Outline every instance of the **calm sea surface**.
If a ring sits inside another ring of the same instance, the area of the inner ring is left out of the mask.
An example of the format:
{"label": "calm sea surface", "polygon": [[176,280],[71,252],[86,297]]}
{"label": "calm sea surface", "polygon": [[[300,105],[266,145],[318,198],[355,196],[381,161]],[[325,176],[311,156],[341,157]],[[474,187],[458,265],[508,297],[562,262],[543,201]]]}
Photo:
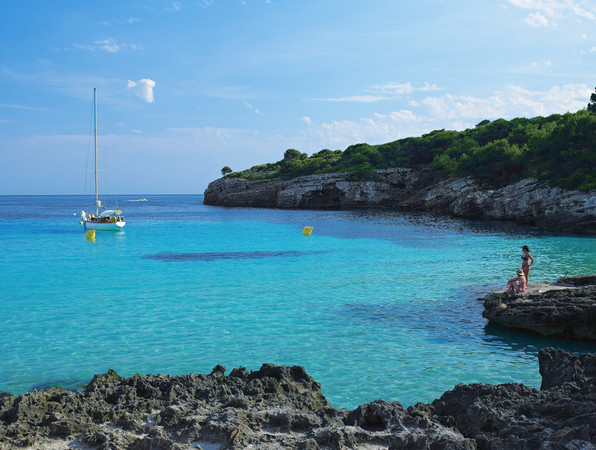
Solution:
{"label": "calm sea surface", "polygon": [[[125,377],[138,373],[209,373],[216,364],[257,370],[264,362],[286,365],[301,365],[318,381],[333,406],[349,408],[380,398],[399,401],[406,406],[419,401],[430,402],[458,383],[492,383],[519,382],[539,387],[537,352],[544,346],[557,346],[577,352],[596,351],[595,344],[550,339],[491,326],[481,317],[482,305],[478,298],[502,286],[521,264],[521,245],[528,244],[536,261],[529,282],[552,281],[566,274],[596,273],[596,238],[555,234],[509,225],[439,218],[428,215],[375,211],[348,212],[275,210],[203,206],[201,195],[156,195],[141,203],[136,195],[117,198],[127,222],[124,233],[97,232],[95,241],[87,241],[78,214],[93,202],[88,196],[0,196],[0,390],[15,394],[56,385],[80,389],[95,375],[112,368]],[[315,227],[311,237],[302,236],[303,226]]]}

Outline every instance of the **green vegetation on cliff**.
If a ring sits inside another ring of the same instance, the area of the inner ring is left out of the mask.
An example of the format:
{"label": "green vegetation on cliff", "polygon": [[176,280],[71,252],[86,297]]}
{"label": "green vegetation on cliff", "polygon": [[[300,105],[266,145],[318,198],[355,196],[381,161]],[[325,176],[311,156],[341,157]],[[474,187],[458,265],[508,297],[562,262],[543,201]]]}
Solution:
{"label": "green vegetation on cliff", "polygon": [[348,178],[354,180],[375,179],[375,170],[398,167],[413,168],[428,167],[438,180],[452,174],[459,176],[471,176],[489,185],[496,187],[513,183],[525,178],[537,178],[567,189],[577,189],[585,191],[596,188],[596,114],[588,110],[582,110],[577,112],[529,119],[519,118],[509,120],[481,121],[475,128],[462,131],[437,130],[419,137],[411,137],[380,145],[355,144],[342,151],[324,149],[310,156],[295,149],[288,149],[281,161],[257,166],[247,170],[233,173],[229,176],[254,180],[276,178],[289,179],[306,175],[339,172],[345,172]]}

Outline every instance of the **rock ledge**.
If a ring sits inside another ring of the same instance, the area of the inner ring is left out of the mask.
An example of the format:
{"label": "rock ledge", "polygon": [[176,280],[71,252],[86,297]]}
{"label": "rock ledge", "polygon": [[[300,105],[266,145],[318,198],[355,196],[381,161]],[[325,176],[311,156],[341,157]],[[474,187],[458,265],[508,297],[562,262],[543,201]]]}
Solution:
{"label": "rock ledge", "polygon": [[494,323],[507,327],[533,331],[544,335],[578,339],[596,340],[596,276],[563,278],[554,285],[541,284],[532,286],[523,294],[500,291],[491,293],[484,297],[484,306],[483,317]]}

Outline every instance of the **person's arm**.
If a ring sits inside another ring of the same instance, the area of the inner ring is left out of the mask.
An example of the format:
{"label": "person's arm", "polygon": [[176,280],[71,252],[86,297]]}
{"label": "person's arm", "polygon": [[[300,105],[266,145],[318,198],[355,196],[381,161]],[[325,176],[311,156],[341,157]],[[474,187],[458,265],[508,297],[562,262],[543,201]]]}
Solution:
{"label": "person's arm", "polygon": [[534,261],[534,259],[528,252],[529,260],[530,262],[531,260],[530,266],[533,265]]}

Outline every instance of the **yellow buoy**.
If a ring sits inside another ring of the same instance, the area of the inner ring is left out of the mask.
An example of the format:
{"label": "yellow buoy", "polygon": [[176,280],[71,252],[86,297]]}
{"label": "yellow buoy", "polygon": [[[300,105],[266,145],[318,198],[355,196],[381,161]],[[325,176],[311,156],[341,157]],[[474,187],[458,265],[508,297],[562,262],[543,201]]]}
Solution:
{"label": "yellow buoy", "polygon": [[304,227],[302,234],[306,236],[310,236],[312,232],[313,228],[312,226],[308,226]]}
{"label": "yellow buoy", "polygon": [[86,236],[88,240],[95,240],[95,230],[90,230],[86,231]]}

